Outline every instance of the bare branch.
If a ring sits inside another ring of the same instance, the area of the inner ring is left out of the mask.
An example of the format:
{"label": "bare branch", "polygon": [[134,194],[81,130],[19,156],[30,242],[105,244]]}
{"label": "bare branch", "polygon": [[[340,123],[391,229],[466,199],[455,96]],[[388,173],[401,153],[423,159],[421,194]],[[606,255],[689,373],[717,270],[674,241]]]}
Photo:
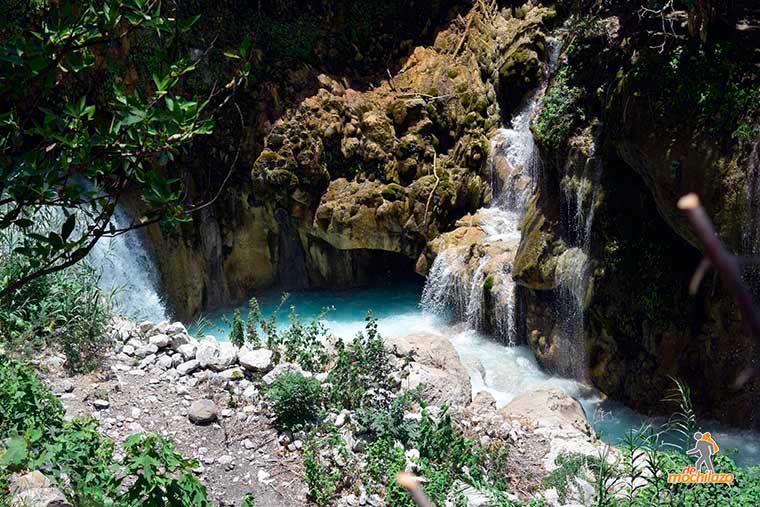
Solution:
{"label": "bare branch", "polygon": [[[738,305],[743,319],[747,324],[752,334],[756,339],[760,340],[760,312],[754,303],[749,289],[741,278],[739,259],[729,252],[720,240],[705,210],[701,205],[699,198],[696,194],[691,193],[682,197],[678,202],[678,206],[687,216],[694,232],[701,242],[707,259],[719,272],[725,286],[734,296]],[[735,382],[735,387],[739,388],[757,373],[757,366],[750,366],[740,373]]]}
{"label": "bare branch", "polygon": [[407,472],[400,472],[396,477],[396,482],[406,490],[419,507],[434,507],[433,503],[429,500],[420,486],[420,479],[412,474]]}

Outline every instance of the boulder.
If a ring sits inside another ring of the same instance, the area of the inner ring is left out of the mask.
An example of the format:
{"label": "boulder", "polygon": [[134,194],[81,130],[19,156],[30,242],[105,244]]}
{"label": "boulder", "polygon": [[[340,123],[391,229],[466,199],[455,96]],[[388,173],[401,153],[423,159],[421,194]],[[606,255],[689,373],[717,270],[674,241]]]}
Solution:
{"label": "boulder", "polygon": [[167,347],[170,343],[170,337],[165,334],[157,334],[149,337],[149,343],[155,345],[160,349]]}
{"label": "boulder", "polygon": [[550,446],[543,459],[543,466],[548,473],[557,468],[556,460],[559,455],[576,453],[592,456],[608,455],[611,461],[619,457],[619,451],[609,447],[597,439],[593,430],[589,425],[583,408],[577,400],[556,388],[530,391],[514,399],[499,412],[508,421],[519,421],[524,427],[532,428],[533,433],[542,437]]}
{"label": "boulder", "polygon": [[184,359],[187,360],[195,359],[196,355],[197,348],[197,344],[192,342],[188,342],[190,343],[183,344],[177,347],[176,349],[179,354],[181,354]]}
{"label": "boulder", "polygon": [[423,384],[423,398],[430,403],[437,405],[463,406],[470,403],[472,396],[472,389],[469,375],[458,354],[446,336],[435,334],[417,334],[404,337],[391,338],[386,340],[386,347],[398,357],[409,357],[413,360],[408,366],[408,374],[404,382],[404,389],[413,389]]}
{"label": "boulder", "polygon": [[53,487],[51,481],[44,475],[40,472],[35,470],[13,480],[11,486],[11,492],[10,507],[72,507],[59,489]]}
{"label": "boulder", "polygon": [[165,331],[167,335],[172,336],[183,334],[186,335],[188,334],[186,329],[184,325],[180,322],[175,322],[167,326]]}
{"label": "boulder", "polygon": [[268,373],[273,367],[273,351],[265,348],[261,348],[253,350],[241,351],[238,360],[241,366],[247,370],[259,373]]}
{"label": "boulder", "polygon": [[540,426],[555,426],[561,428],[571,428],[589,435],[591,432],[584,409],[579,402],[559,389],[542,389],[528,392],[514,399],[501,410],[501,415],[510,420],[517,420],[526,424],[536,424]]}
{"label": "boulder", "polygon": [[208,368],[217,372],[225,370],[234,364],[237,359],[237,350],[231,343],[227,342],[218,343],[213,337],[206,337],[208,338],[200,343],[196,351],[196,358],[199,362],[202,368]]}
{"label": "boulder", "polygon": [[218,409],[212,400],[206,399],[197,400],[191,404],[188,410],[188,417],[191,422],[199,425],[211,423],[217,419],[218,415]]}
{"label": "boulder", "polygon": [[197,370],[201,366],[198,360],[193,359],[185,362],[181,364],[176,367],[177,372],[181,375],[188,375],[192,373]]}
{"label": "boulder", "polygon": [[139,358],[143,359],[158,352],[158,347],[154,344],[150,343],[140,347],[136,349],[134,355]]}
{"label": "boulder", "polygon": [[197,341],[185,332],[181,332],[170,336],[170,347],[174,350],[178,350],[180,346],[187,344],[195,343],[197,347]]}

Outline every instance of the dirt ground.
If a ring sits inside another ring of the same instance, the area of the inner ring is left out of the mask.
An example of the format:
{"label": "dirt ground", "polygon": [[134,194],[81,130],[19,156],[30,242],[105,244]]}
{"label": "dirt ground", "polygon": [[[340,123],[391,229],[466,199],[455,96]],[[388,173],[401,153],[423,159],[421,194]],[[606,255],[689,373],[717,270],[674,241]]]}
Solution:
{"label": "dirt ground", "polygon": [[[94,373],[70,377],[61,369],[59,361],[46,361],[47,380],[64,404],[68,416],[91,415],[99,420],[101,431],[119,444],[132,434],[143,431],[160,433],[170,438],[184,455],[199,460],[199,467],[194,471],[208,489],[210,499],[221,506],[237,506],[245,493],[253,491],[257,507],[285,507],[306,505],[307,490],[303,480],[303,466],[300,452],[281,445],[268,417],[262,414],[260,405],[254,402],[230,403],[230,395],[219,386],[209,384],[205,372],[181,379],[164,379],[139,370],[116,371],[107,364]],[[205,426],[192,424],[187,417],[187,409],[194,400],[212,398],[221,412],[217,422]],[[96,400],[108,400],[108,408],[96,409]]]}

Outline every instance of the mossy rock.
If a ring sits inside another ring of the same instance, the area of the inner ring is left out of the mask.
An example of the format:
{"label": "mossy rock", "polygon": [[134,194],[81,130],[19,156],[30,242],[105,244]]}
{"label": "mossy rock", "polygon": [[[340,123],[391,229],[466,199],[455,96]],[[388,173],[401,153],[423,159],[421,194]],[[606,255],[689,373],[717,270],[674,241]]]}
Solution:
{"label": "mossy rock", "polygon": [[395,183],[390,183],[383,189],[381,193],[384,199],[390,201],[398,201],[406,199],[406,189],[400,185]]}

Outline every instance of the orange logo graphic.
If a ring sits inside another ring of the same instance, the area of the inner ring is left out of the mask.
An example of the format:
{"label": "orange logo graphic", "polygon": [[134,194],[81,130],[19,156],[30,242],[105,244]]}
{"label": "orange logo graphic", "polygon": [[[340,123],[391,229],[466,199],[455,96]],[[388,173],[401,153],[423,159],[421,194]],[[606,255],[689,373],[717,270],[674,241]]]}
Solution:
{"label": "orange logo graphic", "polygon": [[697,431],[694,435],[695,444],[693,448],[686,451],[687,455],[697,455],[697,460],[694,467],[688,466],[683,469],[680,473],[670,473],[668,477],[668,483],[732,483],[734,480],[734,475],[730,473],[716,473],[712,461],[712,456],[719,451],[719,447],[709,432],[701,433]]}

